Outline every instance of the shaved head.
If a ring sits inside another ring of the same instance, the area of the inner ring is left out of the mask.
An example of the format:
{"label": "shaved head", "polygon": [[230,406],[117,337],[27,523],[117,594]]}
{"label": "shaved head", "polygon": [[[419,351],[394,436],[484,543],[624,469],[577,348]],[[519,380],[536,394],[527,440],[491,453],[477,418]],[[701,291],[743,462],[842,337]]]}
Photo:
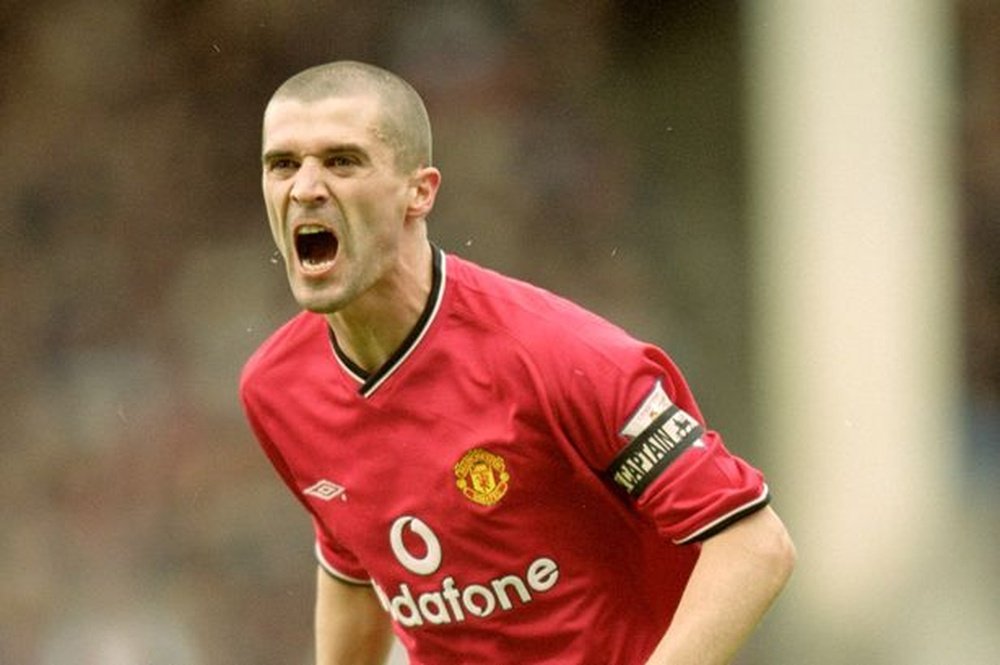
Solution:
{"label": "shaved head", "polygon": [[312,67],[293,76],[281,85],[272,96],[271,101],[292,100],[303,102],[314,102],[329,98],[374,95],[379,101],[379,121],[373,132],[393,151],[397,168],[404,173],[432,164],[432,142],[430,122],[422,99],[409,83],[393,73],[372,65],[351,61],[338,61]]}

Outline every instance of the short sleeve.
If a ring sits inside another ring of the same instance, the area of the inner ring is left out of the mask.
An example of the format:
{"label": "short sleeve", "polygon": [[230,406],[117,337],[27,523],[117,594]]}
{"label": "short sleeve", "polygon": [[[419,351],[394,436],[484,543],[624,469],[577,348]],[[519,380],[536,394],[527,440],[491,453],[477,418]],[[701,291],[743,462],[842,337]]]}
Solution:
{"label": "short sleeve", "polygon": [[660,349],[630,339],[611,348],[611,352],[584,373],[579,372],[568,389],[571,436],[582,455],[607,482],[655,525],[661,535],[679,545],[709,537],[768,504],[771,495],[761,472],[728,450],[720,434],[708,427],[679,368]]}
{"label": "short sleeve", "polygon": [[703,434],[701,445],[692,445],[646,487],[635,500],[638,509],[651,517],[659,531],[679,545],[706,539],[746,516],[764,507],[770,500],[769,490],[761,472],[727,450],[718,434],[710,431]]}
{"label": "short sleeve", "polygon": [[624,419],[617,434],[620,448],[605,471],[610,480],[632,498],[638,510],[648,516],[664,536],[679,544],[705,539],[769,503],[770,495],[762,473],[727,449],[720,434],[708,427],[683,376],[675,365],[665,357],[631,375],[623,375],[622,380],[626,382],[625,394],[639,393],[642,397]]}
{"label": "short sleeve", "polygon": [[318,563],[329,575],[349,584],[362,585],[371,585],[371,580],[368,574],[360,565],[354,555],[331,538],[317,518],[313,517],[313,524],[316,537],[315,551]]}
{"label": "short sleeve", "polygon": [[302,499],[302,494],[298,489],[294,475],[286,460],[272,440],[262,422],[247,389],[243,393],[244,407],[248,421],[262,449],[270,461],[273,467],[292,494],[311,515],[315,536],[314,550],[319,564],[330,575],[348,583],[366,585],[372,583],[368,575],[349,551],[338,544],[324,529],[310,504]]}

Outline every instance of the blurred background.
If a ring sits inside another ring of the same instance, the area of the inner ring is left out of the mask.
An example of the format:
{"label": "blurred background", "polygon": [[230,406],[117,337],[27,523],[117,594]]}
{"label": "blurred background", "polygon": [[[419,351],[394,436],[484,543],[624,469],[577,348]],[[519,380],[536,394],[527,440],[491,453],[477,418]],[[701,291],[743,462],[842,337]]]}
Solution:
{"label": "blurred background", "polygon": [[708,419],[735,451],[762,466],[801,552],[792,585],[738,663],[1000,663],[1000,178],[1000,4],[991,0],[824,2],[463,1],[444,2],[1,0],[0,5],[0,312],[0,665],[196,665],[310,663],[314,561],[308,520],[278,481],[246,428],[235,394],[242,362],[294,309],[272,247],[259,192],[260,115],[272,89],[301,68],[332,59],[362,59],[393,69],[416,85],[430,109],[444,182],[430,228],[443,248],[567,295],[664,348],[682,365]]}

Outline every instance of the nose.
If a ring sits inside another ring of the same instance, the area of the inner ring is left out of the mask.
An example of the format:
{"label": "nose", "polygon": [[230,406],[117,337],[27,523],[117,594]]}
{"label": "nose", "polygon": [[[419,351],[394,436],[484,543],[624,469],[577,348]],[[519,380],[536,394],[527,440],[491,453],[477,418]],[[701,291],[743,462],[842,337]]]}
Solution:
{"label": "nose", "polygon": [[329,197],[329,193],[324,182],[321,165],[316,159],[306,158],[295,174],[291,192],[291,199],[302,206],[314,206],[324,203]]}

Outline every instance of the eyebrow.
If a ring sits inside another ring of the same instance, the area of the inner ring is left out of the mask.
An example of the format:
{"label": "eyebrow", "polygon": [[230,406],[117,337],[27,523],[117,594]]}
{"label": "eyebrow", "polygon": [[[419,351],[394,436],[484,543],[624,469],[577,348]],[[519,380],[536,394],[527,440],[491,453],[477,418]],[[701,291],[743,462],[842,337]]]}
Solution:
{"label": "eyebrow", "polygon": [[[325,158],[333,155],[347,153],[352,153],[368,157],[369,151],[361,145],[356,143],[339,143],[326,147],[317,154]],[[266,163],[274,160],[283,158],[294,157],[298,155],[296,151],[284,149],[273,149],[264,152],[262,156],[262,162]]]}
{"label": "eyebrow", "polygon": [[265,163],[281,158],[291,157],[294,154],[290,151],[284,150],[268,150],[262,156],[262,162]]}

